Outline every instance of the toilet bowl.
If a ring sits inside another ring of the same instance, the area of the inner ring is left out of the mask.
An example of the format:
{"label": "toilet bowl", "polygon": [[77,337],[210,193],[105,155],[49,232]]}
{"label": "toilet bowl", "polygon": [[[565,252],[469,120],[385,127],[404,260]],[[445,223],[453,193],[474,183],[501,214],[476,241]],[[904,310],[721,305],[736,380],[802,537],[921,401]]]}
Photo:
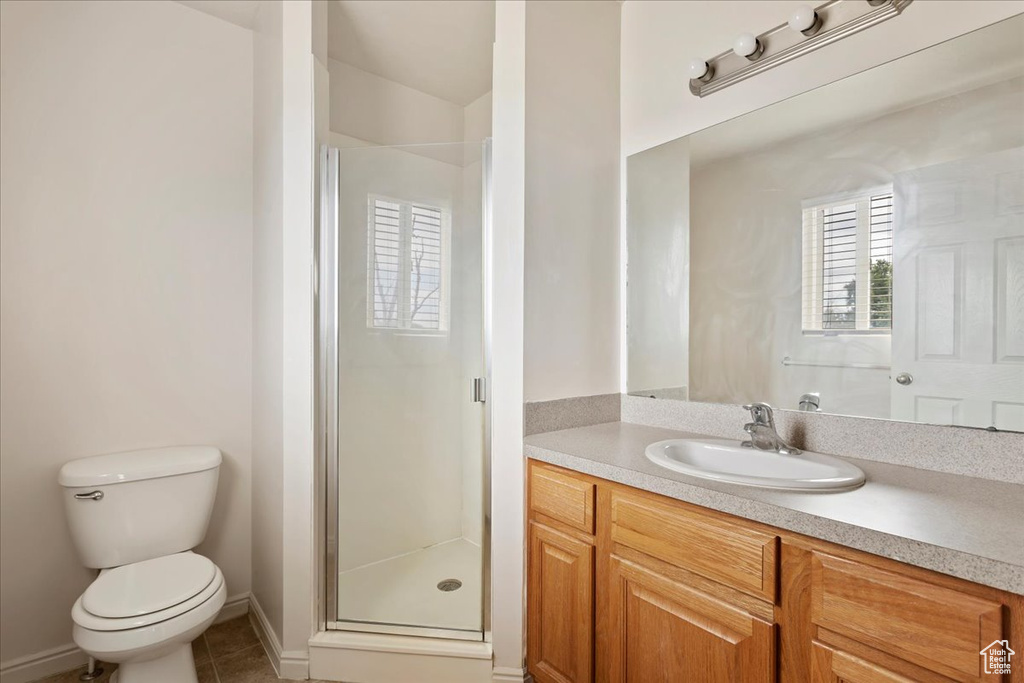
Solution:
{"label": "toilet bowl", "polygon": [[215,619],[226,599],[226,586],[220,569],[205,557],[188,551],[175,555],[161,557],[104,571],[76,602],[72,610],[74,642],[84,651],[102,661],[120,664],[116,675],[119,683],[197,683],[191,644]]}
{"label": "toilet bowl", "polygon": [[72,606],[73,640],[83,651],[102,661],[118,664],[117,683],[199,683],[190,643],[212,623],[225,603],[227,591],[223,574],[211,560],[192,551],[205,537],[215,498],[222,453],[216,448],[201,446],[156,449],[96,456],[69,462],[60,470],[59,481],[62,487],[71,537],[84,565],[101,570],[98,576]]}

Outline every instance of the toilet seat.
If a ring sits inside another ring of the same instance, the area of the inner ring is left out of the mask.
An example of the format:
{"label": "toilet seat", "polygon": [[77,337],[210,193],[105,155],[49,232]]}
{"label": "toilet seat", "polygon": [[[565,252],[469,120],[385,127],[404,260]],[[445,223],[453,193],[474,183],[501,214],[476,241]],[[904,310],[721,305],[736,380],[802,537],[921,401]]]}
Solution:
{"label": "toilet seat", "polygon": [[82,606],[89,613],[102,618],[123,618],[140,616],[160,611],[181,603],[196,595],[209,585],[215,575],[215,566],[209,559],[191,552],[183,552],[113,568],[99,576],[87,589],[82,596]]}
{"label": "toilet seat", "polygon": [[223,575],[213,562],[202,556],[189,551],[116,568],[101,574],[76,602],[72,610],[73,621],[83,628],[99,631],[116,631],[140,628],[171,619],[198,607],[215,595],[224,583]]}

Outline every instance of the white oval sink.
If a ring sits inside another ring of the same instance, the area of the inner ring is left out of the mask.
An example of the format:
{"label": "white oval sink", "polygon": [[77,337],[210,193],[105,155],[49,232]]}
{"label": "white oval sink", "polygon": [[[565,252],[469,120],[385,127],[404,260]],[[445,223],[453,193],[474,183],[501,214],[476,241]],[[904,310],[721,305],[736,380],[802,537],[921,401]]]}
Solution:
{"label": "white oval sink", "polygon": [[798,455],[786,455],[740,446],[740,441],[710,439],[675,439],[653,443],[646,448],[646,457],[661,467],[694,477],[756,487],[790,490],[826,492],[847,491],[858,487],[865,482],[864,472],[854,465],[832,456],[805,451]]}

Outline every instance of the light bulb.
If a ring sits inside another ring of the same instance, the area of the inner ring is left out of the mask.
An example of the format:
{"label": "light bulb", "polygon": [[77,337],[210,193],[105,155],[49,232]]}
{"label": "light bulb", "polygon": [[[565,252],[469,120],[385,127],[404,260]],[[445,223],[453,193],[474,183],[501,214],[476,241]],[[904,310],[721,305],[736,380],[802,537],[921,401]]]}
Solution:
{"label": "light bulb", "polygon": [[707,78],[711,69],[707,62],[704,59],[696,58],[690,61],[688,69],[690,78],[694,80],[701,80]]}
{"label": "light bulb", "polygon": [[742,33],[736,37],[733,46],[734,53],[751,61],[755,60],[760,56],[763,51],[763,47],[759,40],[752,34],[748,33]]}
{"label": "light bulb", "polygon": [[791,15],[788,22],[789,27],[794,31],[798,31],[808,36],[814,35],[821,28],[821,22],[820,18],[813,8],[808,5],[799,5]]}

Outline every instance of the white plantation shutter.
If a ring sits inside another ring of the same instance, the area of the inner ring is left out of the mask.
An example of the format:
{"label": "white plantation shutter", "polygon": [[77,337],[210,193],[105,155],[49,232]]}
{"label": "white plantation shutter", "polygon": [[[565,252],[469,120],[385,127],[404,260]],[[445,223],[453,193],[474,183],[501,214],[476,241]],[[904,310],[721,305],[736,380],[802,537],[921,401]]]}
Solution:
{"label": "white plantation shutter", "polygon": [[408,314],[410,326],[436,330],[443,329],[441,322],[442,254],[442,213],[440,209],[413,205],[411,209],[412,218],[410,256],[410,292]]}
{"label": "white plantation shutter", "polygon": [[447,212],[440,208],[417,203],[370,196],[368,203],[368,290],[367,323],[368,327],[419,332],[445,332],[448,326],[448,263],[449,217]]}
{"label": "white plantation shutter", "polygon": [[858,208],[856,204],[845,204],[822,209],[822,329],[855,329],[857,320],[856,284],[858,272],[857,254],[858,248],[857,221]]}
{"label": "white plantation shutter", "polygon": [[891,287],[893,195],[890,188],[882,188],[873,192],[804,202],[803,214],[802,321],[803,331],[825,333],[884,332],[891,329],[892,292]]}
{"label": "white plantation shutter", "polygon": [[870,203],[870,240],[869,247],[871,267],[883,271],[882,262],[888,266],[888,278],[877,276],[871,277],[870,300],[870,328],[875,329],[892,329],[892,302],[893,298],[892,283],[893,249],[893,210],[894,200],[892,192],[871,196]]}
{"label": "white plantation shutter", "polygon": [[371,327],[398,327],[400,315],[399,310],[402,286],[400,274],[402,245],[401,224],[401,208],[398,203],[380,199],[374,199],[370,201],[371,251],[369,267],[370,280],[369,284],[370,318],[369,322]]}

